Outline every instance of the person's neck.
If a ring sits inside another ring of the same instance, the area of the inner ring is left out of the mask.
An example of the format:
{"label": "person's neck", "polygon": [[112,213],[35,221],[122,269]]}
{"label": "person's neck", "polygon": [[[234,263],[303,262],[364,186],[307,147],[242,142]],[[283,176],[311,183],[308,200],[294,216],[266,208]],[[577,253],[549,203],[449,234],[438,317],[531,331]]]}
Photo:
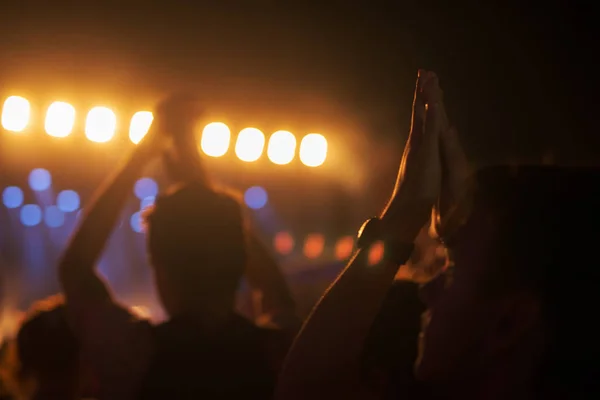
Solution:
{"label": "person's neck", "polygon": [[206,329],[217,329],[225,324],[231,319],[234,314],[233,308],[231,306],[225,307],[215,307],[214,305],[209,307],[203,306],[199,306],[181,309],[181,312],[174,315],[172,317],[185,319],[195,321],[200,325]]}

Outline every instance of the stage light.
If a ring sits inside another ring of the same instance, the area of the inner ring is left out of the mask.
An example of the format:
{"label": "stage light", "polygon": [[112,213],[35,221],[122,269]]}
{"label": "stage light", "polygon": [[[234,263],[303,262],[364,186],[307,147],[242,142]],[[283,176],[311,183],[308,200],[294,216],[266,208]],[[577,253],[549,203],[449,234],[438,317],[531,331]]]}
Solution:
{"label": "stage light", "polygon": [[244,200],[247,205],[252,209],[259,209],[264,207],[268,201],[268,197],[267,193],[264,188],[259,186],[255,186],[246,190],[244,196]]}
{"label": "stage light", "polygon": [[147,133],[148,132],[153,121],[153,116],[152,112],[146,111],[135,112],[130,122],[129,137],[134,144],[138,144]]}
{"label": "stage light", "polygon": [[89,112],[86,119],[85,134],[90,141],[101,143],[108,142],[114,136],[116,129],[116,116],[114,112],[108,108],[104,107],[94,107]]}
{"label": "stage light", "polygon": [[307,258],[314,259],[319,257],[322,253],[324,248],[325,240],[322,234],[311,234],[307,236],[305,241],[303,250],[304,254]]}
{"label": "stage light", "polygon": [[24,226],[31,227],[38,225],[41,221],[42,217],[42,212],[39,206],[34,204],[28,204],[21,207],[20,218],[21,222]]}
{"label": "stage light", "polygon": [[5,130],[16,132],[21,132],[26,128],[29,122],[31,110],[30,104],[28,100],[19,96],[10,96],[4,102],[1,120],[2,125]]}
{"label": "stage light", "polygon": [[295,243],[293,237],[287,232],[280,232],[275,235],[273,242],[274,247],[277,252],[283,255],[288,255],[293,251]]}
{"label": "stage light", "polygon": [[287,131],[277,131],[270,136],[267,152],[268,157],[274,164],[283,165],[290,163],[294,158],[296,146],[296,139],[294,135]]}
{"label": "stage light", "polygon": [[79,209],[80,205],[80,198],[76,191],[70,190],[64,190],[59,193],[57,197],[57,205],[60,210],[64,212],[73,212]]}
{"label": "stage light", "polygon": [[371,266],[375,265],[381,262],[383,258],[384,252],[384,245],[382,241],[378,241],[373,244],[369,250],[368,255],[368,264]]}
{"label": "stage light", "polygon": [[135,195],[138,199],[142,200],[148,197],[155,197],[158,193],[158,184],[151,178],[146,177],[140,179],[135,183],[134,190]]}
{"label": "stage light", "polygon": [[45,169],[41,168],[36,169],[32,170],[29,176],[29,184],[32,190],[40,192],[46,190],[51,187],[52,180],[50,172]]}
{"label": "stage light", "polygon": [[50,206],[45,208],[44,219],[46,225],[51,228],[57,228],[63,225],[65,220],[65,216],[63,212],[56,206]]}
{"label": "stage light", "polygon": [[46,114],[45,125],[46,133],[51,136],[58,137],[67,137],[71,132],[75,122],[75,109],[71,104],[64,102],[54,102],[49,107]]}
{"label": "stage light", "polygon": [[252,162],[259,159],[263,151],[265,143],[265,138],[263,133],[259,130],[255,128],[246,128],[239,132],[236,144],[235,152],[239,159],[246,162]]}
{"label": "stage light", "polygon": [[142,199],[140,205],[140,210],[143,210],[154,205],[155,201],[155,196],[149,196]]}
{"label": "stage light", "polygon": [[136,212],[131,216],[130,221],[130,225],[133,231],[139,233],[143,232],[141,212]]}
{"label": "stage light", "polygon": [[316,167],[321,165],[325,162],[327,155],[327,141],[323,135],[312,133],[305,136],[301,141],[299,154],[301,162],[305,165],[311,167]]}
{"label": "stage light", "polygon": [[342,261],[348,259],[351,255],[354,248],[354,239],[350,236],[346,236],[338,240],[335,247],[335,256],[337,260]]}
{"label": "stage light", "polygon": [[7,208],[11,209],[20,207],[23,203],[24,197],[23,191],[18,187],[14,186],[9,186],[4,189],[2,197],[3,199],[3,203]]}
{"label": "stage light", "polygon": [[207,155],[213,157],[219,157],[224,155],[228,151],[231,136],[230,129],[224,123],[218,122],[214,122],[205,126],[202,133],[201,142],[201,150]]}

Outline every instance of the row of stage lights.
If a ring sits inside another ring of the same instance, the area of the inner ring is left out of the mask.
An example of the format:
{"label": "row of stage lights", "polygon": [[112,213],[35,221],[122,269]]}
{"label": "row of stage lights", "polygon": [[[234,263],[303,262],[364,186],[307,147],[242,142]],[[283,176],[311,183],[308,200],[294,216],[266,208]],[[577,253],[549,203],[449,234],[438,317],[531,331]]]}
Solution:
{"label": "row of stage lights", "polygon": [[[43,223],[50,228],[60,228],[65,225],[67,215],[71,214],[80,215],[80,198],[77,192],[73,190],[63,190],[57,194],[55,204],[48,205],[43,208],[36,204],[24,204],[24,193],[22,189],[16,186],[8,186],[2,192],[2,202],[7,209],[19,210],[19,219],[24,227],[34,227]],[[158,184],[152,178],[144,177],[136,182],[133,189],[134,194],[140,202],[140,208],[130,216],[129,223],[132,230],[137,233],[143,233],[141,211],[147,207],[152,205],[159,190]],[[309,259],[316,260],[322,257],[326,250],[327,245],[325,236],[319,233],[314,233],[306,236],[300,243],[303,256]],[[282,256],[288,256],[296,252],[298,248],[295,237],[289,232],[281,231],[274,236],[272,245],[275,251]],[[37,193],[49,191],[52,186],[52,178],[50,172],[40,167],[31,171],[28,181],[30,189]],[[244,200],[248,207],[255,210],[265,207],[268,202],[268,196],[266,190],[258,185],[245,190]],[[353,236],[344,236],[336,241],[332,248],[335,259],[342,261],[347,259],[351,256],[354,246]],[[368,258],[375,260],[381,257],[382,249],[375,246]]]}
{"label": "row of stage lights", "polygon": [[[117,128],[117,116],[111,109],[104,107],[93,107],[87,114],[85,122],[85,135],[92,142],[102,143],[110,141],[115,135]],[[56,101],[47,108],[44,126],[47,135],[60,138],[69,136],[74,128],[76,115],[75,109],[70,103]],[[4,101],[1,119],[2,126],[5,130],[18,133],[24,131],[30,122],[31,108],[28,100],[19,96],[10,96]],[[222,157],[229,151],[231,141],[231,129],[223,122],[213,122],[205,126],[203,130],[200,145],[203,152],[210,157]],[[249,127],[241,130],[237,137],[234,150],[237,157],[241,160],[247,162],[257,161],[265,151],[266,139],[264,133],[256,128]],[[296,155],[297,141],[295,135],[287,131],[281,130],[272,134],[269,138],[266,151],[268,157],[274,164],[283,165],[291,163]],[[310,167],[321,166],[327,158],[328,144],[324,136],[317,133],[310,133],[303,137],[299,145],[298,157],[303,164]],[[129,125],[129,138],[133,144],[138,144],[148,131],[153,121],[153,114],[149,111],[139,111],[134,114]]]}

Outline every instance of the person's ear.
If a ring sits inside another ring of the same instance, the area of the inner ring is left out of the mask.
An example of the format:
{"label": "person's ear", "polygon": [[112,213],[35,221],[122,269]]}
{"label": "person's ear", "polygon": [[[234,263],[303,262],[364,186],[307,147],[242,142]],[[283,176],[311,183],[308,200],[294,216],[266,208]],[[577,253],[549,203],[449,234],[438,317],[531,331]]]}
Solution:
{"label": "person's ear", "polygon": [[536,336],[539,332],[542,318],[540,301],[537,297],[527,293],[519,293],[500,300],[495,311],[495,316],[491,319],[490,334],[486,340],[485,347],[490,356],[508,351],[520,345],[524,341]]}

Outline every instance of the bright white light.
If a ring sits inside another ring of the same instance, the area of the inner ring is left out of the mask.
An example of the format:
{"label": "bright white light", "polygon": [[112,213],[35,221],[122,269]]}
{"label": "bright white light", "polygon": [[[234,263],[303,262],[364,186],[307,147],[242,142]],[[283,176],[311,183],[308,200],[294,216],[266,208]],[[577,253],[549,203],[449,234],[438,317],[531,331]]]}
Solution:
{"label": "bright white light", "polygon": [[316,167],[321,165],[325,162],[327,155],[327,141],[323,135],[314,133],[312,133],[305,136],[301,141],[299,154],[301,162],[305,165],[311,167]]}
{"label": "bright white light", "polygon": [[230,139],[231,135],[230,130],[224,123],[218,122],[214,122],[205,126],[202,133],[201,142],[201,150],[207,155],[213,157],[221,157],[227,152],[230,144]]}
{"label": "bright white light", "polygon": [[296,139],[294,135],[287,131],[277,131],[270,136],[267,152],[268,157],[274,164],[283,165],[290,163],[294,158],[296,146]]}
{"label": "bright white light", "polygon": [[116,116],[114,112],[108,108],[104,107],[94,107],[89,112],[86,120],[85,133],[86,137],[91,141],[99,143],[107,142],[113,138],[116,130]]}
{"label": "bright white light", "polygon": [[134,144],[138,144],[147,133],[148,132],[153,121],[153,116],[152,112],[146,111],[139,111],[134,114],[130,122],[129,137]]}
{"label": "bright white light", "polygon": [[75,109],[71,104],[64,102],[54,102],[49,107],[46,114],[45,125],[46,133],[51,136],[58,137],[67,137],[71,132],[75,122]]}
{"label": "bright white light", "polygon": [[1,120],[2,125],[5,130],[16,132],[21,132],[26,128],[29,122],[31,110],[30,104],[28,100],[19,96],[10,96],[4,102]]}
{"label": "bright white light", "polygon": [[261,131],[255,128],[246,128],[239,132],[236,144],[235,151],[239,159],[246,162],[252,162],[259,159],[264,149],[265,141],[265,136]]}

